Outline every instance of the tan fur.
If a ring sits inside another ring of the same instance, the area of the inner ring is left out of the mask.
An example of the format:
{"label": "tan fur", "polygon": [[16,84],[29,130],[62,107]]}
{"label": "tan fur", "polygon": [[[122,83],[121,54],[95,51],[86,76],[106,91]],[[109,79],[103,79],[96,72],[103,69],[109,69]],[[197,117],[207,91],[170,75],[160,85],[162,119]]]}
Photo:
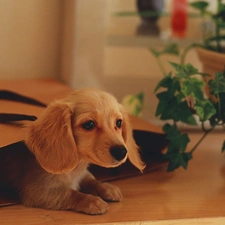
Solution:
{"label": "tan fur", "polygon": [[[111,94],[94,89],[90,89],[86,88],[75,91],[64,99],[56,101],[50,104],[37,121],[33,122],[27,129],[27,134],[25,142],[31,152],[20,153],[20,157],[14,157],[16,162],[12,168],[0,156],[0,162],[4,169],[0,168],[0,185],[15,189],[19,193],[22,203],[28,206],[52,209],[71,210],[91,214],[100,214],[105,212],[108,208],[106,201],[119,201],[123,198],[120,189],[108,183],[102,183],[98,181],[88,172],[87,167],[91,163],[104,167],[115,167],[125,162],[127,158],[141,171],[144,169],[144,165],[140,158],[137,146],[134,141],[128,115],[124,109]],[[110,149],[115,146],[123,146],[127,151],[126,156],[119,161],[110,153]],[[83,124],[90,120],[94,122],[96,126],[90,130],[84,129]],[[116,120],[122,119],[122,127],[116,127]],[[18,166],[17,171],[13,171],[16,164]]]}

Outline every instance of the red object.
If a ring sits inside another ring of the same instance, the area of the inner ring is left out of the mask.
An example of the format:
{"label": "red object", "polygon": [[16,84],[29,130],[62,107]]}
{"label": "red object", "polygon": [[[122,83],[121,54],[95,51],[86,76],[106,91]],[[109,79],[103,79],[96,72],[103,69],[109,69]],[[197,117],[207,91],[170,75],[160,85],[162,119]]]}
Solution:
{"label": "red object", "polygon": [[174,0],[172,1],[171,16],[171,23],[172,35],[176,37],[184,37],[185,35],[187,24],[187,6],[188,8],[187,0]]}

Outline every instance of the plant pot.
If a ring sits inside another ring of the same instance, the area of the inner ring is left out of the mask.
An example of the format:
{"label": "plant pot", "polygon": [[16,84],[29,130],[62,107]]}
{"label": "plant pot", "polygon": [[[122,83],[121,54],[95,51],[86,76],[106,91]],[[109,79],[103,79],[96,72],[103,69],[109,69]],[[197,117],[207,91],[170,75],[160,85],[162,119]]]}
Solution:
{"label": "plant pot", "polygon": [[[215,73],[217,72],[221,72],[225,70],[225,55],[224,53],[220,53],[202,48],[196,48],[197,54],[203,66],[203,72],[208,74],[211,76],[207,76],[206,75],[205,80],[207,84],[210,79],[214,79],[215,77]],[[210,96],[210,90],[208,86],[208,84],[205,89],[206,95],[209,96]]]}
{"label": "plant pot", "polygon": [[224,53],[220,53],[202,48],[196,48],[197,53],[199,58],[202,63],[203,67],[203,71],[211,75],[211,77],[208,77],[207,81],[208,80],[215,77],[215,72],[220,72],[224,71],[225,67],[225,55]]}

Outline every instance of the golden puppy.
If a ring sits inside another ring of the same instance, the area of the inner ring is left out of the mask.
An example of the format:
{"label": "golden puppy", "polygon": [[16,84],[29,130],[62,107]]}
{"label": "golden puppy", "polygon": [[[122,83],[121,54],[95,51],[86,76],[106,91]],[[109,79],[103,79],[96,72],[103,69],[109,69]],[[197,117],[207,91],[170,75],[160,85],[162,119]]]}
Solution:
{"label": "golden puppy", "polygon": [[27,130],[25,142],[30,151],[9,151],[6,157],[2,157],[0,152],[0,185],[17,191],[19,197],[22,203],[27,206],[58,210],[69,210],[91,214],[103,214],[108,208],[106,201],[119,201],[123,198],[119,188],[108,183],[104,183],[97,181],[87,169],[88,165],[91,163],[104,167],[116,167],[125,162],[128,157],[132,164],[142,171],[144,167],[139,155],[138,148],[133,138],[128,116],[123,108],[112,95],[95,89],[86,88],[75,91],[64,99],[55,101],[49,105],[38,119],[27,127]]}

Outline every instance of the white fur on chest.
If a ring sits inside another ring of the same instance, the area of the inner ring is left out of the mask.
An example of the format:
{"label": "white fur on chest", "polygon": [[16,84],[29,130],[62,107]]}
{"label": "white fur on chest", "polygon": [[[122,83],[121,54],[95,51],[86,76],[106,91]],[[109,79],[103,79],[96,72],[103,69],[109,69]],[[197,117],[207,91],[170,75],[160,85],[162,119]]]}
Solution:
{"label": "white fur on chest", "polygon": [[73,189],[74,190],[79,190],[80,186],[79,185],[82,179],[86,176],[87,172],[88,163],[86,162],[80,162],[78,166],[70,172],[62,176],[62,181],[65,185],[66,186]]}

